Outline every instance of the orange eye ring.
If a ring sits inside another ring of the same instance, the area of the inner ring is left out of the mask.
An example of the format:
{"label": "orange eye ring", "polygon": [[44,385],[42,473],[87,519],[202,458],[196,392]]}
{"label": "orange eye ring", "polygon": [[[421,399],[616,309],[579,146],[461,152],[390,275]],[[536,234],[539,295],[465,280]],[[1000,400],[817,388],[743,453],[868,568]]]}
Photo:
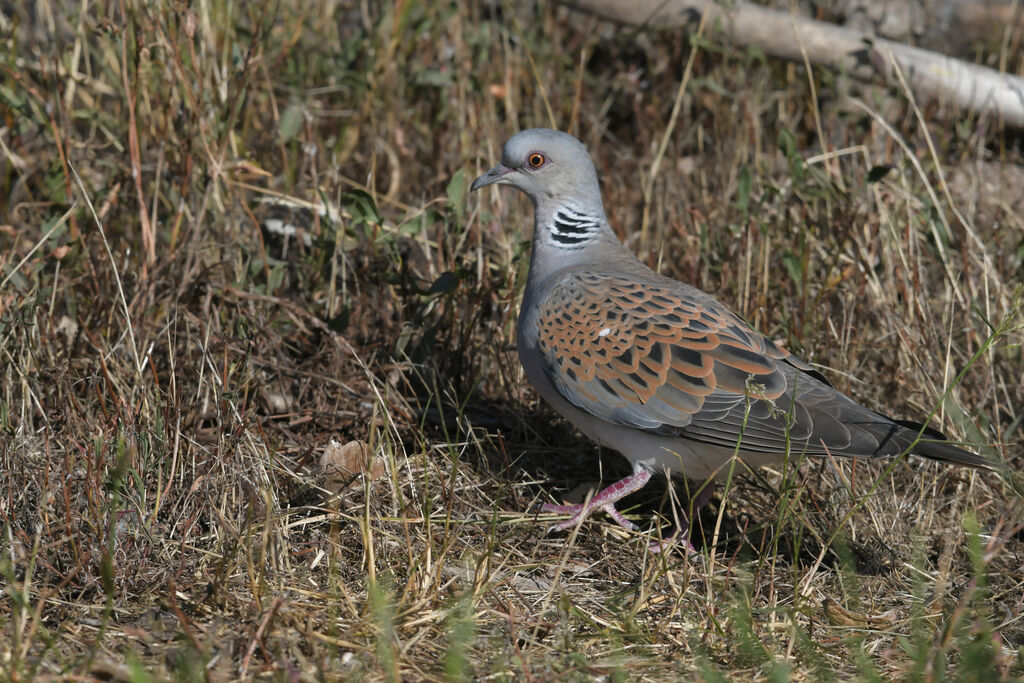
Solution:
{"label": "orange eye ring", "polygon": [[546,158],[542,153],[534,152],[528,155],[527,161],[528,165],[532,168],[536,169],[541,167],[547,162]]}

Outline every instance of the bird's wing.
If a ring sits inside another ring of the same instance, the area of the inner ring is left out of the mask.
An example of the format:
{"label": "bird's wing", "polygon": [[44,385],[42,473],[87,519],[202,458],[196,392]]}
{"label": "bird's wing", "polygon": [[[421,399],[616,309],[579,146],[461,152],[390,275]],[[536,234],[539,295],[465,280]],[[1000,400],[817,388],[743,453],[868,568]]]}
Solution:
{"label": "bird's wing", "polygon": [[566,400],[600,420],[653,433],[728,447],[767,454],[796,453],[870,456],[899,454],[905,440],[891,438],[903,429],[886,418],[860,406],[831,387],[826,380],[807,365],[749,327],[747,323],[711,297],[692,287],[666,280],[640,281],[590,272],[567,273],[550,288],[538,307],[537,343],[550,379]]}

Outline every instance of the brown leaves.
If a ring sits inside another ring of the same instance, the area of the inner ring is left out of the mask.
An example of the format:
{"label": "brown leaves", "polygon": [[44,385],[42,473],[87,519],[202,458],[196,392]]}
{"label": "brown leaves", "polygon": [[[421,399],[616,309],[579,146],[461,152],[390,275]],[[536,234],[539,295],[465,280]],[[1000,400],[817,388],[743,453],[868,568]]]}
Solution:
{"label": "brown leaves", "polygon": [[366,475],[371,482],[385,474],[385,464],[379,453],[373,452],[364,441],[354,440],[342,445],[333,440],[325,448],[320,459],[320,470],[325,479],[323,487],[335,496],[358,481],[361,475]]}
{"label": "brown leaves", "polygon": [[827,597],[822,600],[823,611],[831,624],[844,627],[886,629],[892,627],[896,620],[895,615],[895,610],[890,610],[884,613],[876,615],[852,611],[844,608],[831,598]]}

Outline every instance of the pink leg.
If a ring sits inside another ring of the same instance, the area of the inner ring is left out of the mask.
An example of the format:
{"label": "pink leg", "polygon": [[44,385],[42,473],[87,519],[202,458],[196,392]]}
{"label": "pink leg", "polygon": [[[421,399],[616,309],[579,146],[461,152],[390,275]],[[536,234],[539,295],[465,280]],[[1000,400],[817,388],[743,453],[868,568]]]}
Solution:
{"label": "pink leg", "polygon": [[618,500],[644,487],[648,482],[651,476],[651,472],[639,464],[634,464],[634,470],[632,474],[616,482],[599,492],[587,503],[576,505],[560,505],[546,504],[542,506],[542,511],[573,515],[567,520],[551,526],[549,531],[559,531],[575,527],[593,512],[599,509],[604,511],[621,526],[631,531],[637,529],[636,525],[631,522],[619,513],[614,506]]}

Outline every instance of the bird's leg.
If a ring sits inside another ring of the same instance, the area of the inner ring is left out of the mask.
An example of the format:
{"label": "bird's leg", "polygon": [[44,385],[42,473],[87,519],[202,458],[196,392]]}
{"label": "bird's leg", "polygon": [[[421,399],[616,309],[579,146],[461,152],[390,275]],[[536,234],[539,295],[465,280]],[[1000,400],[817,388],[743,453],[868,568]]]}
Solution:
{"label": "bird's leg", "polygon": [[[667,550],[678,541],[680,537],[688,535],[692,518],[696,518],[700,509],[709,502],[714,490],[713,481],[709,480],[701,484],[694,495],[688,502],[688,511],[674,531],[669,536],[659,540],[655,540],[650,543],[649,547],[652,552],[663,552]],[[697,553],[687,538],[686,545],[688,554]]]}
{"label": "bird's leg", "polygon": [[546,504],[541,507],[542,511],[573,515],[567,520],[551,526],[549,531],[559,531],[571,528],[577,525],[594,511],[599,509],[604,511],[621,526],[629,530],[637,530],[636,525],[631,522],[618,512],[614,505],[620,499],[644,487],[648,482],[651,476],[651,472],[640,464],[634,463],[632,474],[612,484],[599,492],[588,502],[576,505],[560,505]]}

